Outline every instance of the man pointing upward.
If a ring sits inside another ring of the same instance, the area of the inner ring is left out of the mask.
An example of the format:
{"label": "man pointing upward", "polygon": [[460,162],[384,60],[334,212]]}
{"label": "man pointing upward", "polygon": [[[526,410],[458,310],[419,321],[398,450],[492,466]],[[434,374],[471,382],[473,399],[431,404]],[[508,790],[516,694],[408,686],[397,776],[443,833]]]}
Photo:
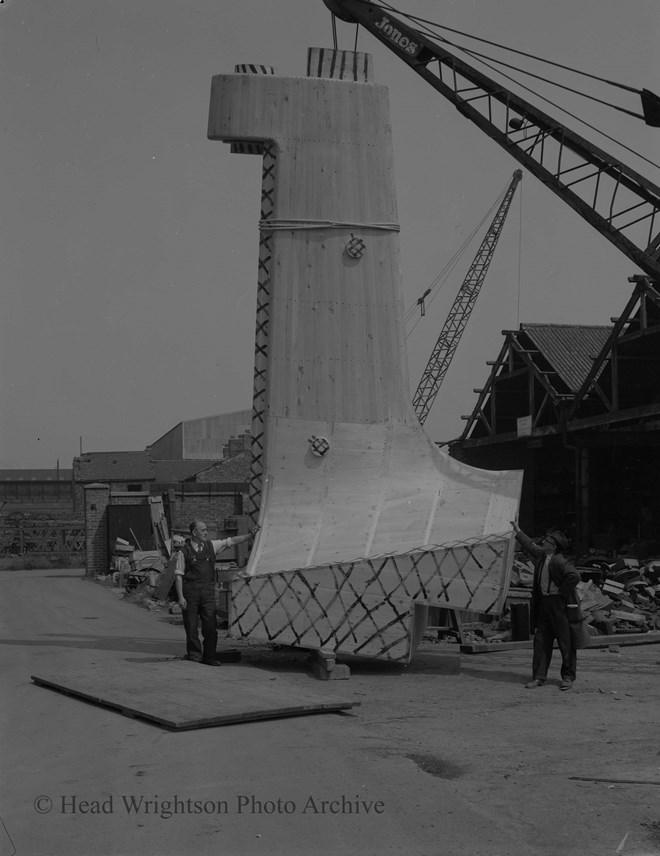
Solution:
{"label": "man pointing upward", "polygon": [[[183,548],[177,554],[175,570],[175,584],[179,604],[182,610],[186,638],[187,660],[220,667],[221,662],[216,659],[217,629],[215,579],[215,558],[226,548],[240,544],[254,538],[260,527],[256,525],[249,534],[215,540],[209,539],[207,524],[201,520],[195,520],[189,525],[190,537],[185,540]],[[203,647],[200,643],[198,632],[198,619],[201,619]]]}

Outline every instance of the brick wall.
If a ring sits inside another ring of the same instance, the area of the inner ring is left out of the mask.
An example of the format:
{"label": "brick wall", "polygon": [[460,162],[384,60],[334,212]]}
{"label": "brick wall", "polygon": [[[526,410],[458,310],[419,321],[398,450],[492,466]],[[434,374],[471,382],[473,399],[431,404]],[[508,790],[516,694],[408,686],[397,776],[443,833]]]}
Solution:
{"label": "brick wall", "polygon": [[85,486],[84,492],[85,498],[85,528],[86,576],[95,576],[108,573],[109,565],[109,556],[107,510],[110,498],[110,489],[108,484],[93,483]]}
{"label": "brick wall", "polygon": [[[141,495],[141,491],[128,492],[128,485],[141,485],[146,492],[149,493],[150,482],[147,480],[136,480],[127,481],[109,481],[112,491],[133,493],[133,495],[138,497]],[[85,501],[85,492],[86,484],[79,482],[74,482],[73,493],[74,510],[83,512]]]}
{"label": "brick wall", "polygon": [[[250,520],[242,517],[248,486],[244,483],[210,483],[198,486],[192,483],[170,485],[159,485],[149,492],[120,492],[112,484],[112,493],[108,484],[93,484],[85,486],[85,522],[87,565],[87,575],[94,576],[107,573],[110,565],[110,545],[108,541],[108,505],[147,505],[149,495],[163,495],[173,529],[188,531],[190,521],[201,519],[207,523],[212,537],[222,538],[246,532]],[[244,558],[245,548],[240,544],[237,554],[227,555],[227,560]],[[224,526],[228,518],[238,518],[238,528]]]}
{"label": "brick wall", "polygon": [[[222,527],[224,519],[242,515],[246,500],[247,485],[243,484],[229,485],[218,485],[210,484],[201,490],[197,490],[195,485],[186,485],[184,490],[182,485],[176,486],[174,492],[170,491],[170,514],[174,528],[187,529],[190,522],[196,519],[203,519],[210,526]],[[220,532],[217,537],[225,537]]]}
{"label": "brick wall", "polygon": [[110,497],[110,503],[113,505],[139,505],[146,504],[148,498],[151,494],[148,492],[125,492],[113,485]]}
{"label": "brick wall", "polygon": [[223,447],[223,458],[226,459],[232,458],[245,452],[250,452],[252,445],[252,438],[251,433],[247,431],[237,437],[232,436]]}
{"label": "brick wall", "polygon": [[84,487],[81,483],[75,482],[73,484],[73,507],[75,512],[80,514],[84,513],[85,503],[85,492]]}
{"label": "brick wall", "polygon": [[[242,515],[246,498],[247,484],[206,484],[198,488],[194,483],[168,485],[157,485],[155,490],[148,493],[128,493],[118,492],[113,489],[110,495],[110,504],[115,505],[138,505],[147,503],[149,495],[163,495],[172,528],[187,530],[190,522],[196,519],[201,519],[208,523],[210,531],[217,530],[219,537],[225,537],[221,530],[225,519]],[[237,533],[227,531],[228,535]]]}

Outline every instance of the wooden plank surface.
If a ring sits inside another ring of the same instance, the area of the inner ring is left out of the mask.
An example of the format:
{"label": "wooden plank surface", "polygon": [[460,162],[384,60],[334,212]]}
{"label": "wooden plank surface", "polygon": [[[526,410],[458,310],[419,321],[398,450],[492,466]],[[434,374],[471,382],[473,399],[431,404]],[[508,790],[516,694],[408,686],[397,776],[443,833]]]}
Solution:
{"label": "wooden plank surface", "polygon": [[[507,533],[517,513],[522,474],[478,470],[459,463],[438,449],[421,427],[413,410],[408,375],[391,129],[387,89],[372,83],[252,74],[227,74],[213,78],[209,127],[210,139],[274,141],[276,161],[271,223],[284,226],[269,233],[271,250],[261,263],[269,268],[269,308],[265,400],[259,399],[257,410],[264,412],[264,491],[260,515],[261,531],[250,556],[250,574],[310,567],[459,540]],[[363,240],[367,249],[360,259],[348,259],[344,249],[353,234]],[[323,459],[313,456],[308,442],[311,435],[326,437],[331,447]],[[326,221],[346,225],[306,229],[294,225]],[[376,229],[373,224],[387,224],[391,229]]]}
{"label": "wooden plank surface", "polygon": [[172,730],[186,730],[266,719],[345,710],[360,704],[349,698],[338,699],[336,695],[324,687],[312,690],[300,687],[298,680],[279,675],[275,679],[269,671],[239,664],[225,664],[218,669],[175,659],[156,662],[128,663],[124,661],[98,666],[91,664],[82,669],[30,676],[36,684],[108,708],[130,717],[144,719]]}
{"label": "wooden plank surface", "polygon": [[160,575],[154,593],[154,598],[158,600],[165,600],[168,596],[174,582],[175,576],[176,556],[172,555],[168,561],[163,571]]}

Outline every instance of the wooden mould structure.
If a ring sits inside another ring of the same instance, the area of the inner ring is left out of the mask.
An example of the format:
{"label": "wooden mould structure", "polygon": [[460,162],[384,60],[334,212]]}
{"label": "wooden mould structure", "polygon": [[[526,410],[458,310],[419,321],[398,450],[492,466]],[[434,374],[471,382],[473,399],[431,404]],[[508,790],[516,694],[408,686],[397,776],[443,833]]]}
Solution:
{"label": "wooden mould structure", "polygon": [[280,643],[408,662],[429,605],[496,613],[502,610],[512,559],[510,521],[517,513],[522,473],[475,470],[443,454],[425,434],[413,411],[408,380],[388,90],[373,83],[369,54],[313,48],[309,50],[307,77],[279,77],[267,66],[238,66],[235,73],[213,77],[208,137],[231,143],[233,151],[263,156],[253,423],[252,511],[262,527],[251,554],[247,577],[233,586],[231,633]]}

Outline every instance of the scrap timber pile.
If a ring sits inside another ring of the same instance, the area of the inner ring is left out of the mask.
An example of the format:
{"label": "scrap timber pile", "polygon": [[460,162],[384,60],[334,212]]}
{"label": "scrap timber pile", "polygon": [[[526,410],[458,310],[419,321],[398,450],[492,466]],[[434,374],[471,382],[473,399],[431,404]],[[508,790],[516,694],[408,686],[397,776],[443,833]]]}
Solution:
{"label": "scrap timber pile", "polygon": [[[582,610],[589,625],[599,633],[610,635],[617,633],[641,633],[660,629],[660,559],[640,566],[637,559],[621,559],[601,570],[602,576],[600,586],[592,579],[577,586]],[[578,567],[584,577],[584,568]]]}
{"label": "scrap timber pile", "polygon": [[[624,558],[613,559],[601,557],[590,557],[577,564],[577,570],[581,573],[582,581],[577,588],[581,609],[593,636],[638,633],[660,630],[660,558],[641,564],[638,559]],[[512,585],[522,588],[531,588],[533,576],[533,563],[518,556],[514,563]]]}
{"label": "scrap timber pile", "polygon": [[131,590],[140,587],[144,588],[149,585],[153,588],[159,575],[165,568],[167,561],[160,550],[151,550],[147,551],[137,550],[134,545],[118,537],[113,547],[110,570],[114,584]]}

